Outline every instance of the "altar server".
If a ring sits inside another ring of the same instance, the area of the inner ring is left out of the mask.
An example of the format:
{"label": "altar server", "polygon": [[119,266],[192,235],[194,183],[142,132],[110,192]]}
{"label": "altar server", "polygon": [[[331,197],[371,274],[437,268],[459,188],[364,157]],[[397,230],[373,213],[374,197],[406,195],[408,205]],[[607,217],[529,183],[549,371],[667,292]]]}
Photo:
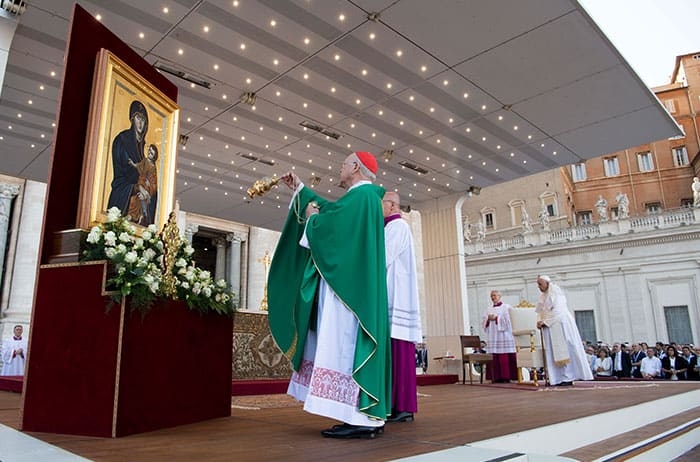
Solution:
{"label": "altar server", "polygon": [[414,245],[409,224],[401,218],[399,193],[387,191],[382,201],[383,207],[385,232],[388,298],[392,356],[392,413],[387,421],[394,422],[413,421],[417,406],[416,371],[416,344],[422,341],[422,336]]}
{"label": "altar server", "polygon": [[[490,294],[492,304],[487,310],[484,316],[483,325],[488,337],[489,352],[493,355],[493,361],[490,374],[493,382],[499,382],[506,383],[512,380],[517,380],[517,369],[516,346],[512,331],[512,326],[510,320],[510,312],[511,306],[501,300],[501,294],[496,290],[492,290]],[[487,375],[490,373],[487,368]]]}
{"label": "altar server", "polygon": [[26,362],[27,342],[26,338],[22,336],[23,332],[23,326],[17,324],[14,328],[14,333],[13,337],[4,340],[2,347],[2,357],[3,367],[0,375],[7,376],[23,376]]}

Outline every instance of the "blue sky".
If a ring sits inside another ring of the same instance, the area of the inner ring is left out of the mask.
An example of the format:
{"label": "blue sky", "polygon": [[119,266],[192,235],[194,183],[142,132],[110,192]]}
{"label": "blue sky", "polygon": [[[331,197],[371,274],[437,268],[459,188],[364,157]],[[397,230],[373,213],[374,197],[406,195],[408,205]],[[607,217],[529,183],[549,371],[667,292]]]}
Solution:
{"label": "blue sky", "polygon": [[652,87],[669,83],[676,56],[700,51],[700,0],[579,0],[580,3],[648,86]]}

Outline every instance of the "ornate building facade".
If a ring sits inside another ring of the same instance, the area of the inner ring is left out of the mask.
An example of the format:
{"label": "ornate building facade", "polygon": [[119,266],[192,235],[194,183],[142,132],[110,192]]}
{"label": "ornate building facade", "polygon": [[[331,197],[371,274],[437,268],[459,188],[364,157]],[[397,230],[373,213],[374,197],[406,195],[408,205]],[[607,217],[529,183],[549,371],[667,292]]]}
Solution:
{"label": "ornate building facade", "polygon": [[677,57],[670,84],[651,89],[683,130],[684,135],[630,148],[609,154],[561,169],[565,194],[570,198],[568,215],[573,215],[575,224],[586,224],[600,221],[601,217],[595,204],[603,198],[607,215],[611,220],[618,216],[618,198],[621,193],[627,196],[630,215],[648,215],[692,205],[693,195],[689,186],[700,171],[699,145],[700,103],[700,52]]}
{"label": "ornate building facade", "polygon": [[479,322],[489,303],[489,292],[494,289],[500,290],[505,301],[514,305],[524,300],[534,304],[540,295],[535,282],[538,275],[547,274],[564,289],[583,339],[593,342],[631,341],[700,343],[700,210],[688,208],[652,216],[618,220],[573,227],[555,231],[536,230],[530,233],[469,243],[465,244],[468,298],[470,302],[470,331],[483,336]]}
{"label": "ornate building facade", "polygon": [[700,52],[677,57],[671,83],[653,90],[684,132],[683,136],[634,147],[576,164],[485,189],[479,197],[466,197],[461,207],[461,214],[467,221],[463,229],[468,309],[466,329],[480,334],[479,320],[488,303],[489,290],[499,289],[507,301],[515,305],[523,299],[533,304],[539,296],[535,282],[537,274],[549,274],[564,288],[584,339],[591,341],[653,341],[700,342],[700,239],[700,209],[694,207],[693,179],[700,171],[698,124],[700,119]]}

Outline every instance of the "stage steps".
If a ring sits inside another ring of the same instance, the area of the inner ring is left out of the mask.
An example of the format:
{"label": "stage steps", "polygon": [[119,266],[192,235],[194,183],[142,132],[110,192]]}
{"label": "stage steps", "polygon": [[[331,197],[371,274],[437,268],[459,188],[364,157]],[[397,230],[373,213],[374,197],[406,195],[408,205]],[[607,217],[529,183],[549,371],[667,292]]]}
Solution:
{"label": "stage steps", "polygon": [[[666,455],[662,457],[655,456],[652,460],[658,461],[665,460],[671,460],[700,443],[700,406],[695,408],[655,422],[651,422],[647,425],[566,453],[564,455],[577,460],[606,461],[629,460],[643,453],[654,454],[659,454],[662,446]],[[693,442],[688,446],[682,441],[695,435]],[[672,450],[681,443],[680,452],[667,452]]]}
{"label": "stage steps", "polygon": [[[700,388],[686,393],[673,394],[673,385],[664,383],[669,387],[669,396],[663,399],[569,421],[472,443],[464,446],[399,460],[412,462],[427,461],[447,461],[468,460],[477,462],[494,460],[514,462],[526,461],[530,462],[550,460],[574,460],[604,462],[632,461],[639,462],[671,461],[696,447],[700,441]],[[480,453],[480,449],[499,450],[501,454]],[[599,399],[605,399],[605,394],[600,392]],[[643,389],[631,391],[643,393]],[[542,457],[556,457],[551,459]]]}

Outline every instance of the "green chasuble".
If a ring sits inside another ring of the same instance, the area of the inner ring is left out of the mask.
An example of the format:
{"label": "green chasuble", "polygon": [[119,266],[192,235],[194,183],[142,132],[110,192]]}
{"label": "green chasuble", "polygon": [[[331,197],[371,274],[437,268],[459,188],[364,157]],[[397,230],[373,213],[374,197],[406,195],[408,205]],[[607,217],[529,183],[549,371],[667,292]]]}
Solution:
{"label": "green chasuble", "polygon": [[[272,261],[268,281],[268,299],[270,328],[275,341],[292,363],[295,370],[299,371],[308,330],[316,328],[315,299],[320,276],[324,279],[346,307],[353,312],[359,323],[354,359],[353,378],[360,387],[359,410],[369,416],[385,419],[391,412],[391,355],[387,300],[384,231],[381,199],[385,189],[366,183],[350,190],[336,202],[327,201],[305,186],[295,197]],[[304,220],[307,204],[314,199],[320,206],[320,213],[310,217],[306,229],[310,249],[303,248],[298,244],[304,232]]]}

